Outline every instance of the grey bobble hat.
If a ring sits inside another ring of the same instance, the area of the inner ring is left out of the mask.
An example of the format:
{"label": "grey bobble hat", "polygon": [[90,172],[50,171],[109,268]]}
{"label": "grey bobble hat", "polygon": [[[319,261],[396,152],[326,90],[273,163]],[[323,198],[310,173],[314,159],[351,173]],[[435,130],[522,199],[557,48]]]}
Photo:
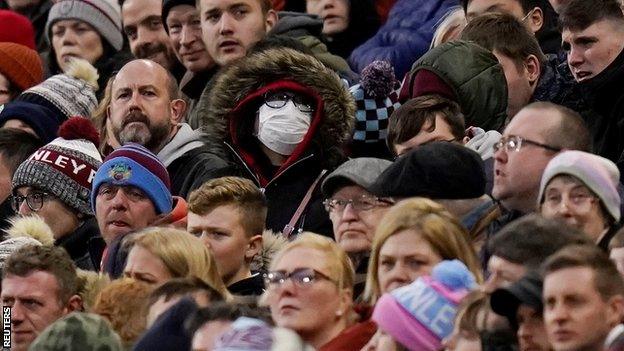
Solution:
{"label": "grey bobble hat", "polygon": [[75,117],[62,124],[59,130],[60,137],[39,149],[18,167],[13,177],[12,184],[12,190],[14,194],[18,188],[26,186],[33,187],[53,195],[65,204],[83,214],[94,215],[90,205],[91,186],[97,170],[101,164],[102,160],[96,146],[98,135],[94,128],[87,119],[80,117]]}
{"label": "grey bobble hat", "polygon": [[123,43],[121,9],[116,0],[62,0],[55,3],[50,10],[45,29],[47,39],[51,42],[51,28],[54,23],[61,20],[74,19],[83,21],[94,27],[107,42],[118,51],[122,49]]}
{"label": "grey bobble hat", "polygon": [[42,245],[39,241],[29,237],[13,237],[15,238],[10,238],[4,241],[0,242],[0,270],[2,270],[8,257],[14,252],[24,246],[29,245]]}
{"label": "grey bobble hat", "polygon": [[337,168],[324,179],[321,188],[325,197],[330,197],[341,187],[352,183],[368,190],[382,172],[383,173],[393,162],[383,159],[366,157],[361,157],[348,160]]}

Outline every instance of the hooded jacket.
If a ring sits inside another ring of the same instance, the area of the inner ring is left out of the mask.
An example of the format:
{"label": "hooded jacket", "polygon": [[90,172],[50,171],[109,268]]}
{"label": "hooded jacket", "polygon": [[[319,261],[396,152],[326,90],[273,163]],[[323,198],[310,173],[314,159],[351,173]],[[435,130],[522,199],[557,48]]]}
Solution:
{"label": "hooded jacket", "polygon": [[[353,99],[337,75],[313,57],[291,49],[280,48],[265,50],[246,57],[223,69],[216,78],[207,104],[196,106],[208,139],[222,152],[240,165],[247,177],[253,180],[263,190],[268,201],[267,228],[279,232],[288,224],[305,195],[324,169],[329,171],[345,160],[342,147],[349,139],[353,128],[355,107]],[[285,89],[306,95],[317,103],[307,134],[280,168],[275,170],[261,150],[259,141],[254,135],[256,114],[266,92]],[[322,204],[322,196],[318,185],[303,213],[295,225],[296,229],[331,235],[331,224]]]}
{"label": "hooded jacket", "polygon": [[157,155],[166,167],[170,177],[172,194],[180,197],[186,199],[190,192],[198,188],[205,182],[211,179],[236,174],[235,168],[219,156],[211,152],[210,148],[206,146],[201,132],[193,129],[187,124],[182,124],[175,136]]}
{"label": "hooded jacket", "polygon": [[440,78],[452,91],[465,117],[466,125],[479,127],[487,131],[492,130],[502,130],[507,116],[507,86],[503,70],[495,56],[491,52],[473,43],[459,40],[446,43],[432,49],[419,59],[405,78],[401,96],[406,89],[409,93],[409,98],[415,97],[412,93],[417,72],[421,70],[428,70]]}

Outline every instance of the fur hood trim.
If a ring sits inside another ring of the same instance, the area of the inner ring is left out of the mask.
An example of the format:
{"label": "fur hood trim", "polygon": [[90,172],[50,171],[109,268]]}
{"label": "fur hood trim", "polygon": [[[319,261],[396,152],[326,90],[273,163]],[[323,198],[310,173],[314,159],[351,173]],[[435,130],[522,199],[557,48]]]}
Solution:
{"label": "fur hood trim", "polygon": [[[233,111],[243,111],[240,118],[250,119],[255,117],[246,106],[239,106],[244,100],[248,105],[259,104],[258,99],[251,101],[247,98],[268,85],[282,81],[294,82],[312,90],[322,99],[322,117],[316,131],[311,139],[311,143],[321,155],[328,169],[334,167],[343,160],[342,146],[350,139],[354,125],[355,115],[355,103],[347,88],[335,72],[326,67],[318,59],[288,48],[276,48],[259,52],[243,58],[222,70],[215,78],[215,82],[211,89],[207,89],[203,94],[210,90],[208,99],[201,98],[197,110],[200,122],[208,139],[217,144],[231,141],[230,121],[233,116]],[[253,125],[248,119],[244,125]]]}
{"label": "fur hood trim", "polygon": [[272,259],[276,253],[288,243],[288,240],[281,235],[281,233],[276,233],[268,229],[263,232],[262,236],[263,242],[263,247],[260,253],[255,256],[251,264],[251,271],[257,271],[264,272],[268,271],[271,263]]}
{"label": "fur hood trim", "polygon": [[39,216],[33,215],[24,217],[18,216],[14,217],[9,220],[10,226],[6,231],[6,233],[10,238],[23,237],[29,237],[36,240],[45,246],[52,246],[54,243],[53,231]]}

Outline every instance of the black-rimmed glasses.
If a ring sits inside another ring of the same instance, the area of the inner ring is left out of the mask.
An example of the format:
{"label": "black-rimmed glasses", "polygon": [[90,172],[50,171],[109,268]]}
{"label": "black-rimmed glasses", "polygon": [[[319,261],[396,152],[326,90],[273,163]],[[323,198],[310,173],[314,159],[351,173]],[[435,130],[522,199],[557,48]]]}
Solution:
{"label": "black-rimmed glasses", "polygon": [[48,199],[51,195],[47,193],[43,192],[34,192],[25,196],[19,195],[13,195],[11,199],[11,203],[12,207],[15,212],[19,212],[19,209],[22,203],[25,201],[30,209],[35,212],[40,210],[43,206],[46,199]]}
{"label": "black-rimmed glasses", "polygon": [[560,148],[544,144],[523,138],[519,136],[508,136],[506,137],[502,137],[497,143],[493,145],[494,152],[498,151],[504,147],[506,152],[517,152],[521,150],[523,144],[536,146],[555,152],[559,152],[563,149]]}

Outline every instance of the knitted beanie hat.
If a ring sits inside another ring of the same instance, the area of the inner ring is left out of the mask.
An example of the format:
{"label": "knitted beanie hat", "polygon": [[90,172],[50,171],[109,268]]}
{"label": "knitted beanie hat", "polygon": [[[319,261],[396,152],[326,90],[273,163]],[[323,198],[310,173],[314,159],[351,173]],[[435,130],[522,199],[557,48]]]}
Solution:
{"label": "knitted beanie hat", "polygon": [[104,39],[116,50],[121,50],[123,45],[122,26],[121,10],[119,4],[116,0],[62,0],[56,2],[50,10],[45,29],[46,36],[49,42],[51,42],[51,28],[54,23],[61,20],[71,19],[84,21],[95,28]]}
{"label": "knitted beanie hat", "polygon": [[49,143],[56,138],[58,129],[65,117],[55,112],[44,106],[34,103],[22,101],[12,101],[0,106],[0,128],[9,120],[15,119],[23,122],[33,129],[39,139],[45,143]]}
{"label": "knitted beanie hat", "polygon": [[440,262],[434,267],[431,276],[421,277],[409,285],[394,290],[383,295],[376,304],[372,318],[377,323],[378,327],[390,335],[402,345],[413,351],[436,351],[441,349],[441,341],[450,335],[453,329],[454,318],[458,305],[471,289],[476,287],[474,276],[461,261],[457,260]]}
{"label": "knitted beanie hat", "polygon": [[287,351],[303,351],[309,349],[297,334],[290,330],[282,328],[272,327],[263,321],[254,318],[244,317],[240,317],[231,324],[229,329],[222,334],[215,342],[213,351],[270,351],[274,350]]}
{"label": "knitted beanie hat", "polygon": [[59,129],[59,137],[38,150],[19,166],[13,177],[12,186],[13,193],[20,187],[29,186],[48,192],[70,207],[84,214],[92,215],[93,213],[89,204],[91,185],[96,172],[102,161],[97,148],[99,137],[97,132],[89,120],[81,117],[73,117],[61,125]]}
{"label": "knitted beanie hat", "polygon": [[165,0],[163,1],[162,12],[162,21],[165,29],[169,34],[169,29],[167,25],[167,18],[169,13],[173,7],[180,5],[189,5],[195,7],[196,1],[194,0]]}
{"label": "knitted beanie hat", "polygon": [[42,62],[37,52],[23,45],[7,42],[0,42],[0,73],[8,79],[11,84],[16,86],[20,92],[42,82],[43,80],[43,71]]}
{"label": "knitted beanie hat", "polygon": [[562,175],[570,175],[576,177],[600,199],[606,209],[617,223],[620,219],[621,215],[620,210],[621,199],[617,189],[620,177],[620,173],[616,165],[611,161],[600,156],[585,152],[579,151],[564,151],[552,159],[548,164],[542,176],[538,198],[539,204],[543,203],[545,194],[544,193],[546,187],[555,176]]}
{"label": "knitted beanie hat", "polygon": [[48,108],[64,120],[74,116],[82,116],[89,117],[96,107],[98,102],[95,93],[98,88],[97,82],[98,76],[97,71],[88,61],[80,59],[74,59],[69,64],[66,72],[62,74],[54,75],[41,83],[25,91],[16,98],[15,101],[26,101],[42,105]]}
{"label": "knitted beanie hat", "polygon": [[47,327],[34,341],[30,346],[28,350],[37,351],[41,350],[50,351],[94,350],[123,351],[120,337],[114,331],[107,320],[97,314],[78,312],[73,312],[56,321]]}
{"label": "knitted beanie hat", "polygon": [[355,131],[353,137],[354,141],[369,143],[374,143],[380,141],[385,142],[387,136],[388,120],[393,111],[402,105],[398,102],[399,96],[400,84],[395,78],[393,68],[391,64],[385,61],[374,61],[365,68],[361,73],[361,78],[360,83],[353,86],[349,89],[355,100],[356,104],[356,115]]}
{"label": "knitted beanie hat", "polygon": [[170,190],[170,179],[167,169],[157,156],[144,147],[138,144],[130,143],[115,150],[107,156],[96,174],[94,179],[91,197],[91,206],[95,212],[95,202],[99,187],[104,183],[123,186],[133,186],[142,190],[150,199],[156,209],[157,214],[167,213],[171,212],[173,199]]}
{"label": "knitted beanie hat", "polygon": [[0,42],[10,42],[20,44],[34,50],[36,49],[34,28],[31,22],[27,17],[10,10],[0,10]]}

